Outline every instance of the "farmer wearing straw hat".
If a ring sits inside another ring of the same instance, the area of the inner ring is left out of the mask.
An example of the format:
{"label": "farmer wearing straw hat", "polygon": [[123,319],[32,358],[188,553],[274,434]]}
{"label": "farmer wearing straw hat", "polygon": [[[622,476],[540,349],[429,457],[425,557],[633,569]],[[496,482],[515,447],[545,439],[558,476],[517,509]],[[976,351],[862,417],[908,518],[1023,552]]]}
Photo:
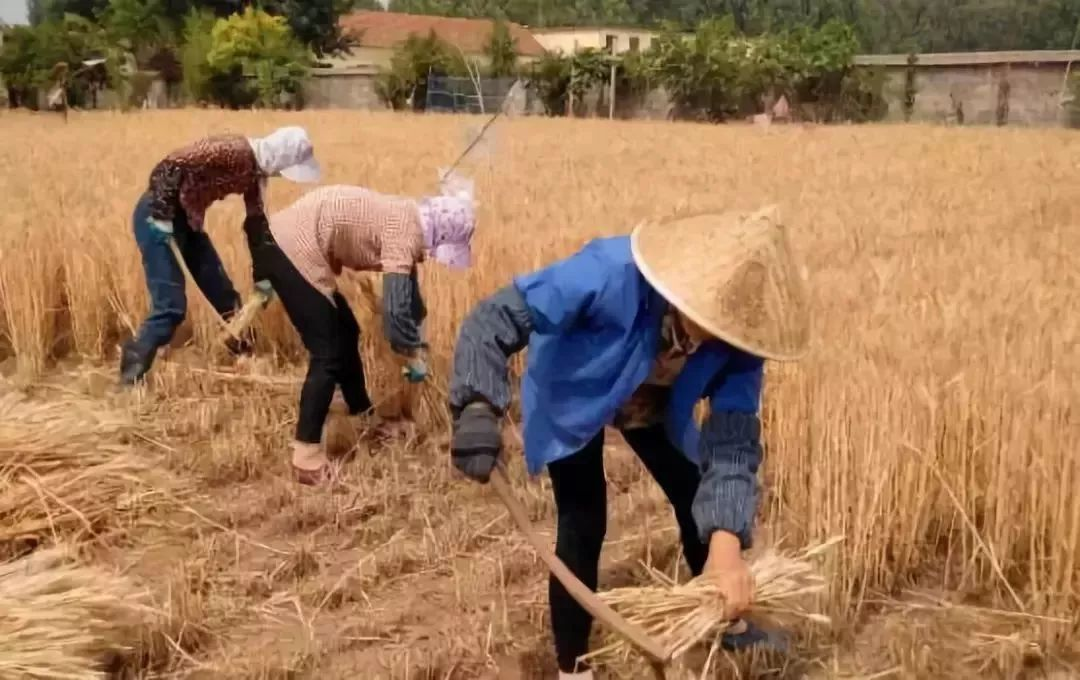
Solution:
{"label": "farmer wearing straw hat", "polygon": [[[528,346],[527,368],[521,384],[526,464],[531,475],[549,470],[557,513],[556,554],[590,589],[597,588],[599,559],[606,528],[606,491],[603,460],[604,426],[616,427],[671,501],[690,572],[709,575],[721,586],[733,626],[721,641],[727,649],[783,646],[783,639],[738,619],[750,606],[754,583],[741,551],[749,549],[758,496],[756,474],[762,455],[758,412],[764,360],[794,360],[805,351],[808,341],[808,313],[805,290],[774,209],[748,214],[702,215],[640,226],[629,236],[596,239],[568,258],[522,277],[480,302],[464,320],[455,351],[449,398],[454,421],[451,449],[454,465],[469,478],[487,483],[501,449],[500,419],[512,400],[506,361]],[[592,678],[577,660],[588,651],[591,617],[553,577],[548,590],[555,646],[561,678]],[[700,432],[692,412],[698,400],[709,399],[710,412]]]}
{"label": "farmer wearing straw hat", "polygon": [[[142,257],[152,309],[134,338],[127,341],[121,350],[121,383],[130,385],[142,379],[151,366],[159,347],[168,344],[187,313],[184,276],[169,243],[174,240],[198,286],[224,320],[230,318],[240,306],[240,300],[202,224],[209,205],[234,193],[243,195],[249,220],[264,217],[264,195],[267,178],[281,176],[296,182],[317,183],[321,172],[305,129],[285,126],[262,138],[248,138],[234,134],[206,137],[167,155],[152,171],[148,187],[136,205],[133,217],[135,238]],[[272,292],[265,280],[256,275],[256,287],[267,300]],[[248,349],[234,342],[230,348],[237,353]]]}
{"label": "farmer wearing straw hat", "polygon": [[416,199],[381,194],[362,187],[337,185],[318,188],[271,217],[265,228],[248,232],[256,268],[266,275],[310,355],[308,371],[300,396],[292,463],[298,482],[316,485],[329,479],[329,462],[321,442],[323,427],[338,386],[351,416],[372,409],[358,346],[361,330],[346,300],[337,289],[336,277],[344,269],[383,272],[383,330],[393,350],[408,359],[404,377],[415,384],[426,378],[426,345],[420,331],[426,312],[417,277],[417,264],[428,258],[456,270],[470,266],[475,216],[471,182],[454,175],[443,183],[442,194]]}

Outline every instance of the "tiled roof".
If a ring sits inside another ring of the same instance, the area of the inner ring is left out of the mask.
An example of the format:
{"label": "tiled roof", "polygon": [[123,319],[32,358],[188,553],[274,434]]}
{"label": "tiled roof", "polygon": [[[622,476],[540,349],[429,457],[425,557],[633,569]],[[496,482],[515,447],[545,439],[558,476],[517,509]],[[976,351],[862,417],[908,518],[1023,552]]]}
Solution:
{"label": "tiled roof", "polygon": [[[341,17],[340,24],[344,33],[354,36],[362,47],[395,48],[413,34],[423,37],[433,30],[439,38],[471,55],[482,54],[489,41],[495,22],[490,19],[457,18],[376,11],[357,11]],[[544,53],[544,49],[528,30],[518,24],[507,22],[511,36],[516,42],[516,50],[519,56],[539,57]]]}

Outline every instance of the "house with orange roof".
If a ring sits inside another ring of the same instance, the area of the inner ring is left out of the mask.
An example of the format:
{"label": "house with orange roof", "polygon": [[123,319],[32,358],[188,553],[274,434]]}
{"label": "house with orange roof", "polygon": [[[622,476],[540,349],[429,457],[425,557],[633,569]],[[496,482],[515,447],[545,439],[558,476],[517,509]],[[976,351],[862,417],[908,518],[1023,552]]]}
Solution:
{"label": "house with orange roof", "polygon": [[[351,54],[328,60],[336,68],[358,68],[387,65],[396,49],[412,35],[425,37],[432,32],[452,47],[461,51],[467,58],[484,63],[487,58],[485,52],[496,23],[490,19],[446,17],[379,11],[357,11],[341,17],[339,23],[343,33],[356,41]],[[519,24],[508,22],[508,28],[520,61],[525,62],[533,61],[544,54],[544,49],[529,30]]]}

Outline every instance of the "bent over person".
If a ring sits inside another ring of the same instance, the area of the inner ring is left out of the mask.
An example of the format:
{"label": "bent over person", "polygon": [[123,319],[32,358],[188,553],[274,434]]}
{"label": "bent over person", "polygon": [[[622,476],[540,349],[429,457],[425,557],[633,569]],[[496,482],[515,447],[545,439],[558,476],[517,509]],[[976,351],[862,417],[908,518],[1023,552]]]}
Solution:
{"label": "bent over person", "polygon": [[352,416],[372,409],[359,350],[360,329],[347,301],[337,289],[336,279],[343,268],[383,273],[383,330],[394,352],[409,358],[405,378],[418,383],[426,377],[426,345],[420,331],[426,312],[417,277],[417,264],[428,258],[452,268],[463,269],[471,264],[471,244],[475,223],[471,189],[453,189],[447,194],[415,199],[381,194],[362,187],[338,185],[316,189],[262,223],[256,218],[246,221],[257,277],[268,279],[309,354],[309,366],[300,396],[292,463],[298,482],[315,485],[328,479],[329,462],[322,444],[322,431],[337,386]]}
{"label": "bent over person", "polygon": [[[532,476],[546,468],[551,478],[557,515],[556,554],[586,586],[597,589],[599,560],[606,529],[606,490],[603,455],[606,426],[616,427],[671,502],[680,532],[683,553],[692,574],[712,577],[721,589],[733,627],[721,642],[729,651],[757,644],[782,648],[784,639],[739,619],[752,602],[753,582],[742,552],[750,547],[758,496],[756,475],[761,459],[759,404],[764,359],[791,360],[803,354],[808,342],[808,311],[803,284],[773,210],[750,214],[703,215],[639,227],[629,236],[594,239],[573,256],[521,277],[480,302],[462,323],[455,351],[449,399],[454,421],[451,449],[455,467],[478,482],[487,483],[501,449],[500,419],[512,401],[506,361],[527,346],[527,366],[521,385],[526,463]],[[561,678],[593,677],[577,660],[588,651],[591,617],[553,576],[549,582],[550,613]],[[692,412],[701,398],[709,401],[709,415],[700,431]]]}
{"label": "bent over person", "polygon": [[[227,321],[242,304],[203,225],[206,211],[215,202],[235,193],[243,196],[248,217],[264,215],[264,195],[267,178],[279,175],[296,182],[318,182],[321,172],[305,129],[298,127],[283,127],[265,137],[251,139],[235,134],[206,137],[169,154],[155,166],[150,176],[149,185],[137,203],[133,215],[134,234],[142,258],[152,310],[135,336],[121,347],[121,383],[130,385],[141,379],[150,368],[159,348],[169,343],[186,314],[185,279],[170,246],[170,240],[174,240],[194,280],[221,317]],[[256,288],[269,296],[268,284],[256,279]],[[230,349],[238,353],[247,349],[232,342]]]}

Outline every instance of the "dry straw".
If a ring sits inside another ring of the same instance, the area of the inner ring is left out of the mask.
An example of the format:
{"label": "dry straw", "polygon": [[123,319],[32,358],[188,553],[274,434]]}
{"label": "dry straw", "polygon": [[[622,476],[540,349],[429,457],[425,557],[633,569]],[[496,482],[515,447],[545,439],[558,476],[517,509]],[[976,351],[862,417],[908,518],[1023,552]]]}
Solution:
{"label": "dry straw", "polygon": [[80,540],[114,531],[124,531],[150,507],[159,508],[180,491],[180,485],[149,455],[139,455],[123,442],[135,428],[129,419],[96,407],[88,400],[72,398],[56,402],[39,402],[14,392],[0,397],[0,557],[11,556],[29,545],[66,540]]}
{"label": "dry straw", "polygon": [[53,548],[0,566],[0,680],[99,680],[106,677],[103,668],[109,657],[129,650],[125,640],[138,640],[142,627],[153,621],[153,612],[145,605],[147,594],[126,578],[100,569],[76,564],[68,548]]}
{"label": "dry straw", "polygon": [[[644,629],[668,651],[672,662],[702,642],[712,642],[726,631],[729,624],[725,615],[723,598],[717,586],[706,579],[697,577],[681,585],[656,570],[646,567],[654,583],[646,586],[618,588],[601,593],[600,598],[632,623]],[[756,585],[752,613],[765,614],[782,618],[796,618],[824,624],[830,623],[829,617],[808,611],[798,605],[805,597],[824,593],[827,583],[812,561],[841,541],[842,537],[834,537],[826,542],[806,548],[794,554],[786,554],[773,550],[767,551],[749,564]],[[633,650],[627,641],[616,638],[583,658],[608,663],[625,661]]]}

